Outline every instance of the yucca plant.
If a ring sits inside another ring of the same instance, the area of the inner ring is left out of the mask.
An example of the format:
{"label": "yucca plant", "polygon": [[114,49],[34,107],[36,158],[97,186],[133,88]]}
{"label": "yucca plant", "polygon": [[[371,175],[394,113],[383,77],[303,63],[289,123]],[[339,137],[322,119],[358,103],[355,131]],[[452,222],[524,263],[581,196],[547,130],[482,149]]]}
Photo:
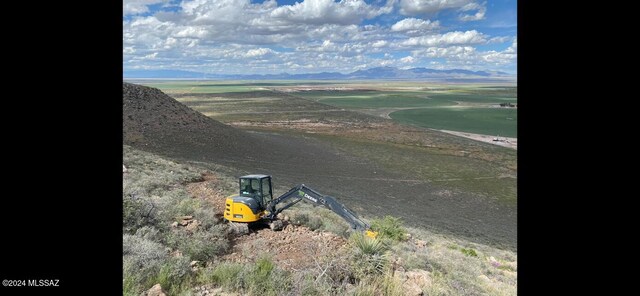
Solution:
{"label": "yucca plant", "polygon": [[356,273],[363,275],[378,273],[378,274],[383,272],[388,260],[387,252],[390,248],[381,240],[368,237],[361,233],[353,233],[350,238],[350,243],[354,251],[352,264]]}

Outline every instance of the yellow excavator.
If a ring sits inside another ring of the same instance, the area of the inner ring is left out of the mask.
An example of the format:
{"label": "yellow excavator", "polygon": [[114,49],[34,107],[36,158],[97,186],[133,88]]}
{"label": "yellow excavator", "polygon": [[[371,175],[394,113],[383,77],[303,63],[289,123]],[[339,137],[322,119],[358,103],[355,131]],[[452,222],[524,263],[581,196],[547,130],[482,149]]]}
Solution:
{"label": "yellow excavator", "polygon": [[371,230],[369,225],[365,222],[359,219],[356,214],[331,196],[324,195],[302,184],[296,186],[277,198],[273,198],[271,175],[253,174],[239,177],[239,194],[230,196],[226,198],[225,205],[224,218],[231,223],[238,233],[248,233],[248,227],[250,223],[267,223],[272,230],[281,230],[283,226],[282,220],[277,218],[278,214],[290,207],[303,200],[313,204],[323,206],[331,210],[343,218],[350,224],[352,229],[363,232],[368,236],[374,238],[379,234]]}

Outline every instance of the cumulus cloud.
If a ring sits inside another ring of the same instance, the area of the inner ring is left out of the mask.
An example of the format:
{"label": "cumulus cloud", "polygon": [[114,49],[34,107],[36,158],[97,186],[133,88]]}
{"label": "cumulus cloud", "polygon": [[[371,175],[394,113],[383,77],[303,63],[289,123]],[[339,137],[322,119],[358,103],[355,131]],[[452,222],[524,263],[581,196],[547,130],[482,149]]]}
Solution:
{"label": "cumulus cloud", "polygon": [[259,57],[267,55],[273,53],[274,51],[268,48],[259,48],[255,49],[252,49],[246,52],[245,57],[249,57],[250,58],[255,57]]}
{"label": "cumulus cloud", "polygon": [[459,19],[462,21],[475,21],[484,19],[486,11],[486,2],[485,2],[481,4],[475,3],[470,3],[462,7],[460,10],[466,12],[473,11],[477,12],[474,14],[464,14],[464,13],[459,15]]}
{"label": "cumulus cloud", "polygon": [[273,10],[270,14],[272,18],[276,19],[309,24],[355,24],[360,23],[363,19],[367,19],[375,17],[384,13],[388,13],[388,9],[376,7],[368,4],[362,0],[341,0],[339,3],[332,0],[306,0],[302,2],[297,2],[293,5],[284,5]]}
{"label": "cumulus cloud", "polygon": [[516,61],[517,57],[517,39],[513,41],[511,46],[502,51],[488,51],[481,54],[481,57],[483,61],[497,65],[509,64]]}
{"label": "cumulus cloud", "polygon": [[455,45],[478,44],[486,42],[487,40],[485,35],[475,30],[462,32],[460,31],[449,32],[444,34],[440,34],[428,36],[414,37],[408,39],[402,42],[401,45],[409,47],[424,46],[428,47],[437,46]]}
{"label": "cumulus cloud", "polygon": [[510,40],[513,37],[505,36],[500,36],[498,37],[489,38],[488,43],[504,43]]}
{"label": "cumulus cloud", "polygon": [[[400,0],[400,13],[404,15],[431,15],[443,10],[456,10],[465,13],[461,13],[458,18],[462,21],[472,21],[484,19],[486,11],[486,2],[480,4],[474,0]],[[469,12],[476,12],[473,14],[469,14]]]}
{"label": "cumulus cloud", "polygon": [[[437,12],[448,8],[455,13],[445,15],[452,21],[459,22],[484,17],[486,4],[468,0],[436,0],[422,1],[306,0],[290,5],[280,5],[274,0],[261,1],[245,0],[187,0],[179,2],[167,0],[125,0],[123,7],[123,58],[125,68],[168,68],[208,72],[275,73],[283,72],[328,71],[350,72],[356,69],[385,65],[399,67],[428,66],[432,59],[443,59],[441,66],[464,62],[468,65],[513,65],[518,42],[511,36],[490,36],[475,30],[447,31],[436,18]],[[504,50],[478,52],[475,45],[501,44],[511,40],[514,44]],[[150,5],[163,3],[180,7],[175,11],[149,11]],[[427,13],[433,13],[433,17],[425,17]],[[383,16],[392,12],[391,17]]]}
{"label": "cumulus cloud", "polygon": [[414,18],[407,18],[397,22],[391,26],[391,30],[397,32],[406,32],[412,34],[430,31],[437,29],[440,25],[438,21],[431,22],[430,20],[425,20]]}
{"label": "cumulus cloud", "polygon": [[168,3],[170,0],[123,0],[123,15],[129,15],[145,13],[149,12],[148,6],[150,5],[164,3]]}
{"label": "cumulus cloud", "polygon": [[493,50],[487,51],[478,51],[475,47],[469,46],[430,47],[425,49],[420,49],[412,51],[412,55],[425,58],[441,58],[446,60],[448,65],[462,66],[465,65],[489,65],[498,66],[511,64],[515,62],[517,58],[517,44],[514,40],[514,43],[503,51],[497,51]]}
{"label": "cumulus cloud", "polygon": [[400,59],[400,62],[403,63],[413,63],[416,59],[411,56],[407,56],[405,57]]}
{"label": "cumulus cloud", "polygon": [[379,40],[374,42],[370,45],[375,48],[380,48],[385,46],[389,43],[387,41],[383,40]]}
{"label": "cumulus cloud", "polygon": [[143,59],[154,59],[158,56],[158,52],[155,52],[144,56]]}
{"label": "cumulus cloud", "polygon": [[441,58],[454,59],[461,60],[472,59],[476,53],[476,48],[469,46],[451,46],[449,47],[432,47],[425,49],[421,50],[417,50],[412,53],[415,55],[431,58]]}
{"label": "cumulus cloud", "polygon": [[404,15],[408,15],[429,14],[437,12],[446,9],[456,8],[460,8],[475,1],[471,0],[400,0],[400,13]]}

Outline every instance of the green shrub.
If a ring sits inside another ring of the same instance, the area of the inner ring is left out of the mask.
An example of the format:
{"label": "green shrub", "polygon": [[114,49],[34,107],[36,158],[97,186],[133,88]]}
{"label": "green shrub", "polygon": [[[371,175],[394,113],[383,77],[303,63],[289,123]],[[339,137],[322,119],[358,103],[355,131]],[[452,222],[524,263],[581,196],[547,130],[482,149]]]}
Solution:
{"label": "green shrub", "polygon": [[275,268],[276,267],[274,263],[269,258],[263,257],[261,258],[260,258],[256,261],[255,272],[256,275],[263,278],[267,278]]}
{"label": "green shrub", "polygon": [[250,295],[285,295],[291,290],[292,284],[292,279],[290,274],[282,270],[278,269],[270,259],[264,257],[259,259],[253,264],[242,265],[242,264],[224,262],[205,270],[198,276],[197,281],[203,284],[214,284],[230,290]]}
{"label": "green shrub", "polygon": [[371,230],[378,232],[381,238],[386,238],[397,241],[402,241],[406,240],[407,236],[407,230],[403,227],[401,219],[386,215],[383,219],[376,219],[372,220],[371,225]]}
{"label": "green shrub", "polygon": [[176,216],[190,216],[194,215],[197,209],[200,208],[200,201],[197,199],[192,198],[188,196],[186,196],[176,204],[174,208],[176,213]]}
{"label": "green shrub", "polygon": [[393,253],[397,255],[402,258],[402,265],[406,270],[419,269],[423,269],[427,268],[428,262],[427,258],[429,253],[424,250],[419,250],[416,245],[410,242],[405,242],[398,244],[393,247]]}
{"label": "green shrub", "polygon": [[268,258],[263,257],[256,261],[255,265],[251,268],[250,272],[243,277],[246,288],[251,295],[272,295],[274,296],[286,294],[291,289],[292,283],[291,277],[288,273],[276,268],[275,264]]}
{"label": "green shrub", "polygon": [[353,233],[350,238],[350,242],[352,246],[354,246],[356,251],[361,254],[366,255],[371,255],[380,254],[388,250],[388,246],[381,240],[371,238],[361,233]]}
{"label": "green shrub", "polygon": [[152,226],[145,226],[136,230],[135,235],[136,236],[147,240],[156,242],[160,242],[163,240],[164,236],[158,229]]}
{"label": "green shrub", "polygon": [[467,249],[463,248],[462,247],[461,252],[467,256],[474,257],[478,257],[478,255],[476,251],[473,249],[471,248]]}
{"label": "green shrub", "polygon": [[153,278],[147,282],[148,286],[152,286],[158,282],[170,295],[177,295],[181,292],[189,288],[191,282],[192,272],[190,266],[190,259],[187,257],[179,257],[177,258],[170,258],[164,263],[154,278]]}
{"label": "green shrub", "polygon": [[137,236],[125,234],[123,237],[123,290],[128,293],[136,294],[142,291],[147,284],[149,280],[153,279],[167,259],[168,255],[164,247],[160,244]]}
{"label": "green shrub", "polygon": [[128,296],[138,296],[140,293],[142,289],[138,286],[137,280],[135,275],[129,272],[125,272],[123,275],[123,295]]}
{"label": "green shrub", "polygon": [[242,264],[232,263],[228,263],[224,262],[215,265],[214,267],[205,269],[206,270],[202,271],[198,278],[198,282],[205,284],[214,284],[235,291],[240,291],[243,287],[242,274],[244,267]]}
{"label": "green shrub", "polygon": [[307,213],[304,213],[296,212],[292,214],[291,218],[291,222],[292,224],[297,226],[304,225],[308,224],[309,220],[309,217]]}
{"label": "green shrub", "polygon": [[[195,210],[194,217],[199,221],[201,229],[205,231],[210,231],[212,227],[217,225],[222,224],[223,220],[221,218],[217,217],[215,211],[212,207],[206,206],[206,202],[205,204]],[[216,230],[211,230],[214,231]]]}
{"label": "green shrub", "polygon": [[310,296],[315,295],[319,296],[332,294],[337,295],[342,295],[340,294],[332,293],[332,287],[327,281],[323,279],[317,280],[316,277],[308,272],[303,272],[294,274],[293,285],[294,285],[291,292],[292,295],[306,295]]}
{"label": "green shrub", "polygon": [[372,276],[365,278],[359,282],[356,288],[353,292],[353,295],[364,296],[384,295],[395,296],[400,296],[404,295],[401,284],[395,279],[391,273],[386,273],[381,276]]}
{"label": "green shrub", "polygon": [[131,195],[129,196],[123,195],[123,229],[125,233],[133,234],[138,229],[145,226],[154,226],[158,225],[160,220],[157,215],[157,208],[155,204],[148,199],[144,199],[135,195]]}
{"label": "green shrub", "polygon": [[125,267],[129,267],[139,269],[150,268],[154,266],[158,266],[166,259],[168,255],[164,247],[160,244],[137,236],[125,234],[123,237],[123,257],[126,264]]}
{"label": "green shrub", "polygon": [[208,231],[197,231],[190,235],[185,231],[180,230],[172,231],[170,235],[167,236],[166,243],[171,247],[179,250],[185,255],[189,256],[192,260],[205,261],[212,259],[216,256],[224,253],[229,249],[230,245],[228,240],[225,236],[224,229],[223,227],[213,227]]}
{"label": "green shrub", "polygon": [[311,218],[310,216],[308,223],[305,225],[310,228],[308,229],[315,230],[319,229],[323,227],[323,222],[320,218],[313,216]]}
{"label": "green shrub", "polygon": [[348,237],[349,232],[350,228],[346,223],[338,223],[334,221],[330,220],[323,220],[323,229],[330,232],[342,237]]}

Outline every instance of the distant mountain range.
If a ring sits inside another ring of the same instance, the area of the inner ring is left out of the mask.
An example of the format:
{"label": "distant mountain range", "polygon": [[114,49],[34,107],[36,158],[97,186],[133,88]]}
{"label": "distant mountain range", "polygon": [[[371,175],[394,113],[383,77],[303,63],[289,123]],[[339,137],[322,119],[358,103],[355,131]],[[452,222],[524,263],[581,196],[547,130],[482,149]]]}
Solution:
{"label": "distant mountain range", "polygon": [[337,72],[330,72],[295,74],[284,73],[278,74],[215,74],[175,70],[124,70],[123,77],[128,79],[141,78],[162,78],[167,79],[171,78],[186,79],[214,79],[257,80],[352,80],[387,79],[391,80],[396,79],[408,80],[415,79],[476,79],[487,78],[491,79],[502,78],[514,78],[516,75],[498,71],[473,71],[460,69],[442,70],[423,68],[419,68],[401,69],[393,67],[377,67],[364,70],[360,70],[345,74]]}

